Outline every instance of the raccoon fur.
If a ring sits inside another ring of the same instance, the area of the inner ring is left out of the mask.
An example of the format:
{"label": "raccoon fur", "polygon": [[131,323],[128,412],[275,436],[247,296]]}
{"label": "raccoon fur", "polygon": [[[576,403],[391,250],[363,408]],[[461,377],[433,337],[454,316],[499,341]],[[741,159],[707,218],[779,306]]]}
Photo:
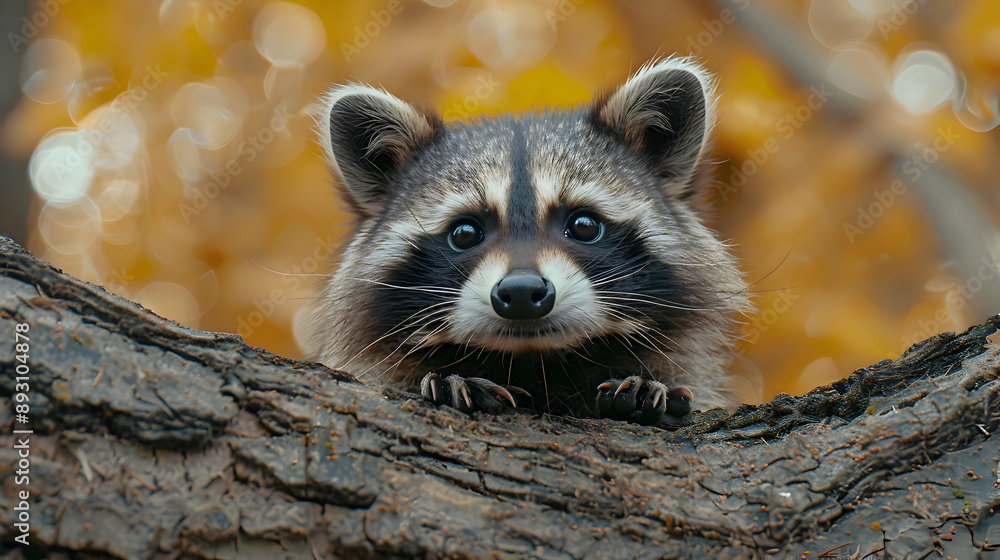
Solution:
{"label": "raccoon fur", "polygon": [[314,309],[305,349],[315,359],[365,380],[404,389],[419,389],[426,399],[468,410],[498,411],[517,402],[541,412],[620,418],[643,423],[659,423],[663,414],[684,415],[694,402],[702,409],[735,404],[727,385],[734,315],[748,308],[747,288],[728,248],[703,223],[693,206],[714,120],[714,80],[694,60],[673,58],[647,64],[617,89],[579,108],[443,124],[435,112],[419,110],[384,91],[359,84],[336,86],[324,96],[317,118],[322,148],[357,219],[354,235]]}

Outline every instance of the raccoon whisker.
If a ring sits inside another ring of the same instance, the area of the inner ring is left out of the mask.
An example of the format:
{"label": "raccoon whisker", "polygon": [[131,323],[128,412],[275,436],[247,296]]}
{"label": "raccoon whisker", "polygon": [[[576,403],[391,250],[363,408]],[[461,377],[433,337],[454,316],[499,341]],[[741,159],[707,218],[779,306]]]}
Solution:
{"label": "raccoon whisker", "polygon": [[[428,323],[434,316],[443,314],[450,310],[447,306],[456,302],[449,300],[435,303],[420,309],[398,323],[388,332],[375,340],[372,344],[378,343],[386,337],[399,332],[417,324],[423,325]],[[440,308],[435,310],[434,308]]]}
{"label": "raccoon whisker", "polygon": [[479,351],[477,358],[481,360],[484,356],[484,351],[487,358],[496,351],[492,350],[487,350],[484,348],[480,348]]}
{"label": "raccoon whisker", "polygon": [[460,295],[461,289],[433,286],[399,286],[364,278],[348,277],[344,279],[369,283],[390,288],[405,290],[420,291],[420,292],[446,294],[453,295]]}
{"label": "raccoon whisker", "polygon": [[570,329],[563,328],[564,331],[569,331],[574,336],[585,336],[590,342],[596,334],[604,330],[605,326],[602,321],[599,321],[597,317],[589,317],[586,325],[569,325]]}
{"label": "raccoon whisker", "polygon": [[[442,369],[449,368],[467,359],[473,355],[469,350],[469,346],[475,333],[470,333],[466,341],[457,344],[461,347],[461,357],[453,362],[439,366]],[[431,349],[427,357],[433,356],[440,347],[436,347]]]}
{"label": "raccoon whisker", "polygon": [[[379,337],[358,352],[348,360],[344,367],[373,346],[384,340],[388,337],[408,329],[416,325],[425,325],[431,321],[435,316],[445,314],[451,309],[447,307],[438,309],[423,316],[418,316],[422,313],[425,313],[438,306],[445,306],[454,302],[446,301],[437,303],[419,310],[402,321],[395,327],[388,332]],[[413,333],[404,339],[401,345],[405,343],[410,337],[419,332],[420,326]],[[398,346],[393,352],[398,351]]]}
{"label": "raccoon whisker", "polygon": [[607,290],[602,290],[597,293],[602,296],[606,294],[618,296],[626,296],[629,298],[642,298],[628,301],[640,301],[646,303],[650,303],[667,306],[680,310],[699,311],[715,311],[715,309],[690,306],[690,305],[666,299],[649,294],[636,292],[630,292]]}
{"label": "raccoon whisker", "polygon": [[[628,316],[626,320],[631,319],[632,332],[641,332],[661,338],[661,344],[669,347],[676,346],[670,337],[659,329],[652,326],[656,323],[646,314],[639,312],[646,320],[646,322],[640,321]],[[636,312],[636,310],[626,306],[622,308],[630,312]]]}
{"label": "raccoon whisker", "polygon": [[[703,260],[685,261],[681,261],[671,260],[664,263],[671,266],[691,266],[693,267],[710,266],[714,267],[719,266],[726,266],[726,263],[718,262],[708,259]],[[650,239],[663,235],[649,235],[641,239]],[[690,258],[698,259],[698,255],[691,255]]]}
{"label": "raccoon whisker", "polygon": [[551,404],[549,398],[549,393],[546,373],[545,372],[545,361],[541,356],[539,360],[542,374],[542,378],[543,384],[546,407],[551,411]]}
{"label": "raccoon whisker", "polygon": [[413,255],[411,257],[410,263],[417,266],[426,271],[432,273],[436,276],[440,275],[440,270],[432,265],[425,262],[426,258],[421,255],[419,247],[411,241],[401,237],[406,243],[417,249],[417,252]]}
{"label": "raccoon whisker", "polygon": [[[665,352],[658,347],[660,346],[672,347],[676,345],[670,337],[659,330],[635,320],[621,312],[613,309],[608,309],[609,314],[621,320],[629,330],[621,335],[628,338],[659,354],[672,362]],[[649,345],[644,344],[635,337],[640,336],[647,341]],[[660,339],[658,344],[649,338],[650,336]],[[623,309],[629,310],[631,309],[623,307]]]}
{"label": "raccoon whisker", "polygon": [[[648,304],[671,309],[687,311],[714,311],[713,309],[692,307],[672,302],[651,296],[626,292],[614,292],[602,291],[595,297],[603,301],[622,301]],[[614,294],[612,295],[604,295],[606,294]]]}
{"label": "raccoon whisker", "polygon": [[670,261],[667,265],[674,266],[701,267],[705,267],[724,266],[724,263],[708,262],[700,262],[694,263],[690,262]]}
{"label": "raccoon whisker", "polygon": [[[663,334],[651,329],[641,329],[628,334],[631,336],[638,342],[647,348],[667,358],[667,355],[661,347],[664,343],[657,344],[657,341],[650,338],[651,334],[654,338],[657,336]],[[646,345],[639,341],[637,337],[641,337],[646,343]]]}
{"label": "raccoon whisker", "polygon": [[[368,374],[368,372],[377,367],[390,358],[404,346],[407,340],[417,335],[419,331],[415,331],[407,336],[400,344],[383,358],[362,372],[359,376],[360,377]],[[406,356],[402,357],[392,365],[382,370],[382,372],[375,376],[374,379],[378,379],[385,375],[399,366],[399,365]],[[428,336],[433,335],[432,331]]]}
{"label": "raccoon whisker", "polygon": [[[660,350],[651,341],[647,344],[638,339],[634,333],[622,333],[613,336],[618,340],[622,342],[622,347],[639,363],[639,368],[638,375],[646,375],[655,379],[657,377],[653,373],[653,369],[634,351],[633,350],[633,344],[640,346],[664,357],[671,362],[674,362]],[[610,349],[611,345],[605,340],[605,344]],[[616,371],[613,367],[611,371]],[[640,329],[640,332],[645,329]]]}
{"label": "raccoon whisker", "polygon": [[514,361],[514,355],[509,353],[510,359],[508,366],[508,374],[507,383],[508,385],[512,384],[512,376]]}
{"label": "raccoon whisker", "polygon": [[[637,254],[623,261],[616,266],[605,273],[630,267],[635,264],[645,262],[647,257],[643,254]],[[612,254],[620,247],[621,243],[619,243],[589,260],[583,267],[587,268],[594,263],[603,261],[607,255]]]}
{"label": "raccoon whisker", "polygon": [[[603,255],[596,255],[585,263],[582,263],[582,266],[585,270],[595,263],[603,260]],[[624,245],[627,241],[627,237],[621,237],[616,244],[608,249],[607,253],[612,253],[617,250]],[[619,266],[626,266],[632,261],[627,261]],[[634,261],[637,258],[641,258],[641,255],[633,258]]]}
{"label": "raccoon whisker", "polygon": [[475,337],[475,332],[470,331],[468,335],[462,343],[461,341],[461,345],[464,353],[469,349],[469,347],[472,342],[474,335]]}
{"label": "raccoon whisker", "polygon": [[610,308],[605,310],[611,315],[619,320],[631,331],[641,330],[647,328],[641,323],[623,312]]}
{"label": "raccoon whisker", "polygon": [[[415,371],[419,369],[424,362],[432,358],[442,347],[438,345],[425,347],[428,351],[421,356],[417,360],[413,365],[411,371]],[[433,371],[439,368],[449,366],[436,366],[433,368],[428,368],[424,370],[424,374],[428,371]],[[398,367],[398,363],[397,365],[393,367]],[[431,333],[432,336],[435,333]]]}
{"label": "raccoon whisker", "polygon": [[747,287],[748,290],[754,287],[765,280],[777,271],[787,260],[790,256],[793,250],[791,247],[786,254],[781,260],[778,264],[773,267],[772,270],[759,279],[749,284]]}
{"label": "raccoon whisker", "polygon": [[413,326],[426,325],[437,316],[445,314],[450,311],[455,302],[454,300],[446,300],[429,305],[415,312],[392,328],[395,329],[402,328],[404,329]]}
{"label": "raccoon whisker", "polygon": [[[633,267],[631,265],[641,262],[643,258],[637,258],[624,264],[606,271],[601,274],[594,276],[592,286],[598,286],[612,282],[618,281],[632,276],[642,271],[649,263],[642,262],[641,266]],[[622,269],[631,270],[618,276],[612,276],[619,273]]]}
{"label": "raccoon whisker", "polygon": [[644,325],[655,325],[656,321],[646,313],[637,309],[633,306],[607,301],[602,301],[602,303],[608,313],[617,312],[619,318],[634,322],[636,327],[648,328]]}
{"label": "raccoon whisker", "polygon": [[[569,353],[574,355],[581,359],[601,367],[606,367],[610,368],[611,367],[596,361],[586,356],[576,349],[571,349]],[[592,340],[592,338],[588,336],[588,340]]]}
{"label": "raccoon whisker", "polygon": [[422,331],[423,326],[415,330],[404,339],[386,358],[388,358],[395,354],[413,337],[423,334],[420,340],[415,343],[395,364],[385,371],[389,371],[398,367],[400,363],[415,352],[426,347],[425,345],[430,338],[448,327],[447,323],[443,322],[435,326],[430,332]]}
{"label": "raccoon whisker", "polygon": [[308,273],[293,273],[280,271],[266,266],[251,259],[249,260],[257,266],[269,272],[283,276],[298,277],[311,277],[332,278],[334,274]]}
{"label": "raccoon whisker", "polygon": [[[653,307],[662,307],[682,311],[698,311],[697,309],[675,306],[670,305],[653,301],[635,298],[614,296],[598,295],[594,299],[608,306],[614,306],[620,309],[639,312],[635,307],[635,303],[640,303],[647,304]],[[632,302],[630,303],[618,303],[620,302]],[[643,313],[644,317],[647,314]]]}
{"label": "raccoon whisker", "polygon": [[[640,365],[640,374],[651,371],[650,369],[636,353],[632,350],[631,346],[627,344],[622,347],[631,354],[636,360]],[[625,333],[624,338],[627,341],[634,341],[639,343],[635,338]],[[641,342],[640,345],[646,346],[641,344]],[[653,350],[652,348],[649,349]]]}
{"label": "raccoon whisker", "polygon": [[[434,330],[426,334],[422,339],[395,362],[384,370],[378,377],[380,377],[397,369],[409,356],[423,348],[423,345],[429,337],[446,328],[446,325],[442,325]],[[405,342],[405,341],[386,357],[386,360],[399,350]],[[417,333],[414,333],[409,336],[413,336]],[[417,362],[422,363],[423,359]]]}
{"label": "raccoon whisker", "polygon": [[747,319],[751,321],[751,317],[747,313],[747,307],[753,305],[749,303],[752,297],[749,297],[744,294],[733,293],[719,299],[719,301],[728,301],[734,298],[739,298],[744,299],[744,302],[737,311],[740,314]]}
{"label": "raccoon whisker", "polygon": [[[416,342],[410,350],[401,358],[404,359],[419,350],[426,348],[429,340],[436,334],[447,328],[448,324],[441,324],[431,331],[426,333],[420,340]],[[434,348],[435,351],[438,348]]]}
{"label": "raccoon whisker", "polygon": [[[669,355],[669,348],[679,348],[680,346],[668,335],[656,329],[648,329],[644,331],[648,336],[652,336],[655,340],[659,341],[659,346],[664,348]],[[677,363],[673,364],[680,367]],[[669,360],[673,363],[673,359]],[[681,371],[685,371],[682,367]]]}
{"label": "raccoon whisker", "polygon": [[642,271],[640,269],[614,276],[606,276],[599,279],[597,278],[590,284],[595,288],[621,281],[637,274]]}
{"label": "raccoon whisker", "polygon": [[[647,344],[641,341],[632,334],[634,333],[627,333],[625,337],[636,342],[638,344],[658,354],[667,360],[681,371],[688,373],[686,370],[670,357],[670,355],[659,348],[655,346],[655,344],[645,336],[646,334],[661,335],[670,340],[669,338],[656,331],[647,330],[645,331],[640,331],[634,334],[642,335],[650,344]],[[651,370],[643,364],[640,359],[640,363],[651,373]]]}
{"label": "raccoon whisker", "polygon": [[[469,349],[467,344],[463,344],[464,351],[462,352],[462,356],[458,359],[450,363],[439,366],[443,369],[452,367],[457,364],[458,364],[472,356],[473,354],[466,351]],[[432,352],[432,353],[436,351],[436,347]]]}
{"label": "raccoon whisker", "polygon": [[[610,274],[614,271],[609,271],[606,274],[597,276],[592,284],[594,286],[599,286],[623,280],[640,273],[650,263],[644,262],[639,266],[634,266],[614,276]],[[620,269],[624,267],[619,267]]]}
{"label": "raccoon whisker", "polygon": [[[426,315],[415,319],[408,324],[407,327],[416,326],[413,332],[414,335],[420,335],[426,333],[429,337],[436,333],[440,327],[446,327],[450,324],[445,318],[452,309],[443,307],[432,312]],[[416,343],[416,347],[422,345],[423,341]],[[408,341],[408,338],[403,341]]]}

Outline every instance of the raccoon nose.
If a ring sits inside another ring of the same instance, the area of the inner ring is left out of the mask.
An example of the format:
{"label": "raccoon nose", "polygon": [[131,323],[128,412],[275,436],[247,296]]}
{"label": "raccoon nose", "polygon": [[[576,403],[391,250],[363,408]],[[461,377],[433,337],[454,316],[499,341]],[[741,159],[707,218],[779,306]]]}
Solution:
{"label": "raccoon nose", "polygon": [[551,282],[544,278],[538,271],[530,269],[514,269],[494,286],[491,292],[491,300],[492,306],[496,313],[504,318],[514,320],[526,320],[542,318],[552,310],[555,302],[555,289]]}

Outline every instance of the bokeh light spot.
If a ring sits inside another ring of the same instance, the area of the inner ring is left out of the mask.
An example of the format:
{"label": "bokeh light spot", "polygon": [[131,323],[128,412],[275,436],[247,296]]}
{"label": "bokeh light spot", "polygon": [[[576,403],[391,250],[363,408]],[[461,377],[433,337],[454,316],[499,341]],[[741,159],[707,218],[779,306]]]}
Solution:
{"label": "bokeh light spot", "polygon": [[832,84],[849,93],[863,99],[873,99],[885,92],[888,81],[888,62],[883,54],[871,48],[857,47],[842,51],[834,58],[827,70],[827,77]]}
{"label": "bokeh light spot", "polygon": [[94,176],[94,161],[100,140],[100,132],[91,130],[54,134],[43,140],[35,149],[29,162],[28,171],[30,181],[37,194],[45,200],[57,203],[70,203],[84,196],[92,183]]}
{"label": "bokeh light spot", "polygon": [[126,180],[114,180],[106,185],[100,195],[96,197],[95,203],[99,208],[103,220],[108,221],[116,220],[136,210],[138,200],[140,192],[140,188],[135,182]]}
{"label": "bokeh light spot", "polygon": [[82,73],[82,63],[77,49],[64,41],[42,38],[31,42],[25,52],[21,70],[21,88],[26,97],[38,102],[47,104],[58,102],[67,96]]}
{"label": "bokeh light spot", "polygon": [[475,56],[489,66],[499,69],[529,67],[539,61],[549,53],[555,45],[557,37],[556,30],[550,25],[543,12],[537,5],[519,2],[500,4],[489,4],[473,16],[468,25],[467,35],[469,48]]}
{"label": "bokeh light spot", "polygon": [[956,85],[956,72],[949,59],[942,54],[934,51],[922,50],[912,53],[902,60],[897,67],[891,88],[892,95],[904,108],[913,113],[928,113],[953,96]]}
{"label": "bokeh light spot", "polygon": [[163,0],[160,6],[158,15],[161,28],[167,33],[171,35],[176,35],[182,32],[193,24],[198,13],[199,5],[199,0]]}
{"label": "bokeh light spot", "polygon": [[199,145],[210,148],[219,148],[233,139],[239,130],[242,118],[231,109],[231,102],[225,92],[214,86],[202,83],[187,83],[175,93],[171,100],[171,116],[180,128],[190,130],[193,137],[197,138]]}
{"label": "bokeh light spot", "polygon": [[315,60],[325,46],[326,34],[322,20],[312,11],[305,7],[295,4],[283,2],[269,5],[262,9],[254,21],[252,31],[253,41],[259,52],[278,67],[291,67],[308,65]]}
{"label": "bokeh light spot", "polygon": [[840,50],[857,44],[862,41],[870,34],[873,27],[873,13],[863,13],[857,9],[853,2],[846,0],[812,0],[809,7],[808,20],[810,28],[815,38],[823,45],[831,49]]}
{"label": "bokeh light spot", "polygon": [[181,178],[190,183],[198,180],[202,177],[203,169],[201,158],[201,149],[207,147],[207,141],[190,128],[179,128],[172,133],[167,142],[172,159],[174,169]]}
{"label": "bokeh light spot", "polygon": [[52,250],[66,254],[78,254],[88,250],[98,237],[101,229],[101,218],[99,210],[89,197],[85,196],[71,203],[61,203],[49,202],[40,213],[38,224],[39,231],[46,243]]}

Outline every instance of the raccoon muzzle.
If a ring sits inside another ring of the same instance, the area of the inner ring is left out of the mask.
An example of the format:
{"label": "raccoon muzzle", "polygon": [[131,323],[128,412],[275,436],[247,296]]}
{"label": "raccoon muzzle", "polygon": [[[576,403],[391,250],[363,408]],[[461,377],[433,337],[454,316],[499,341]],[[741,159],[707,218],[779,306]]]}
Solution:
{"label": "raccoon muzzle", "polygon": [[556,298],[556,293],[554,285],[537,271],[532,269],[513,269],[491,289],[491,303],[494,310],[500,317],[510,320],[531,320],[543,318],[551,312],[554,306]]}

